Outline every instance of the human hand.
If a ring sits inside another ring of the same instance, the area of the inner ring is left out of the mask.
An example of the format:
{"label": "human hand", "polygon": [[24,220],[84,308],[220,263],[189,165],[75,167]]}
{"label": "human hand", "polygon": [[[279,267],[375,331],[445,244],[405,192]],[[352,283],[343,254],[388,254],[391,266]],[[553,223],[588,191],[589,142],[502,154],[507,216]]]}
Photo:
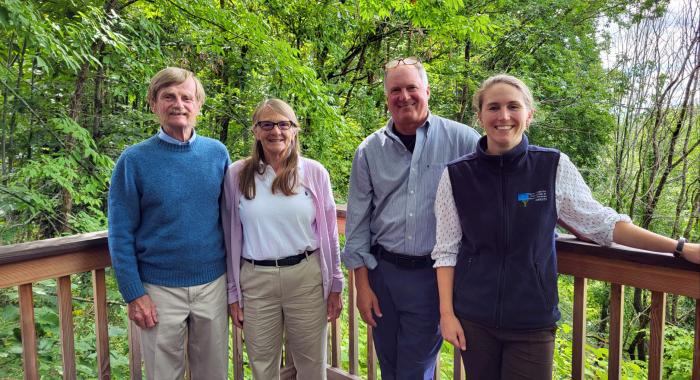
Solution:
{"label": "human hand", "polygon": [[243,309],[239,306],[239,302],[235,302],[229,305],[229,312],[232,318],[233,322],[235,326],[242,329],[243,328],[243,324],[244,318]]}
{"label": "human hand", "polygon": [[445,340],[457,347],[462,351],[466,350],[466,341],[463,329],[460,323],[454,314],[449,315],[441,315],[440,323],[440,327],[443,338]]}
{"label": "human hand", "polygon": [[327,302],[327,321],[333,321],[339,317],[343,307],[342,303],[342,299],[339,292],[330,292]]}
{"label": "human hand", "polygon": [[682,252],[682,257],[691,262],[698,264],[700,264],[700,244],[696,243],[686,243]]}
{"label": "human hand", "polygon": [[156,306],[153,302],[149,295],[146,294],[129,302],[127,307],[129,319],[135,322],[141,329],[147,329],[155,326],[158,322]]}
{"label": "human hand", "polygon": [[357,307],[363,320],[373,328],[377,326],[374,316],[378,317],[382,317],[382,315],[376,295],[368,284],[365,286],[357,286]]}

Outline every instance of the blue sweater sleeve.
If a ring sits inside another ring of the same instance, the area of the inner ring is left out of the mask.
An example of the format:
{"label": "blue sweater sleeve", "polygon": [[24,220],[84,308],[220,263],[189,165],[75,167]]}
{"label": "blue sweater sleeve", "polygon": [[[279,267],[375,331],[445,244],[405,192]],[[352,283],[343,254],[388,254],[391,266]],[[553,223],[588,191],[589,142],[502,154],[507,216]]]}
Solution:
{"label": "blue sweater sleeve", "polygon": [[121,294],[127,303],[145,294],[145,290],[138,271],[135,243],[135,232],[140,224],[140,196],[138,187],[135,179],[137,174],[133,163],[137,157],[131,157],[128,150],[122,154],[116,165],[112,176],[108,200],[108,243],[113,266]]}

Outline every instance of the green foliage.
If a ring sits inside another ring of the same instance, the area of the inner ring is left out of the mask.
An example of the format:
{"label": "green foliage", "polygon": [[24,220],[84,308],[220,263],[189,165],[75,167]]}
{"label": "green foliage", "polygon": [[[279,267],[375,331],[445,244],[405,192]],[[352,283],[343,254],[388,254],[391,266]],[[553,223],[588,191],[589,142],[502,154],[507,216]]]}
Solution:
{"label": "green foliage", "polygon": [[[0,147],[0,245],[106,228],[107,185],[114,161],[125,148],[154,134],[158,129],[145,98],[149,78],[168,64],[193,70],[203,83],[208,96],[197,127],[200,134],[220,139],[228,147],[233,160],[247,156],[252,142],[251,115],[257,102],[277,96],[292,104],[302,124],[300,137],[304,155],[321,161],[330,173],[336,200],[345,202],[353,152],[364,137],[385,124],[388,117],[384,100],[381,66],[391,58],[415,55],[423,61],[429,73],[431,112],[477,126],[470,100],[481,81],[494,73],[505,72],[522,77],[535,93],[537,112],[529,135],[532,143],[561,149],[577,164],[596,195],[638,219],[643,202],[637,194],[648,194],[660,177],[647,175],[656,164],[650,151],[619,143],[620,125],[645,126],[650,113],[627,118],[616,105],[624,95],[637,89],[636,77],[648,75],[659,67],[649,60],[628,68],[604,69],[600,56],[611,41],[600,25],[618,22],[627,27],[665,15],[668,1],[547,0],[470,2],[461,0],[367,0],[310,2],[305,0],[227,1],[152,0],[136,1],[58,0],[54,2],[6,0],[0,4]],[[693,191],[698,191],[697,150],[686,159],[689,164],[676,166],[649,220],[653,230],[672,235],[688,229],[690,239],[700,239],[700,225],[693,217]],[[588,377],[605,378],[607,361],[604,306],[608,295],[607,284],[590,282],[589,305]],[[52,285],[41,285],[37,311],[42,374],[50,378],[59,376],[60,362],[56,345],[55,303]],[[16,297],[12,291],[0,291],[0,378],[20,376]],[[75,310],[79,378],[95,378],[94,334],[89,303],[77,302]],[[572,279],[560,278],[562,320],[555,355],[556,378],[570,378]],[[689,322],[686,318],[669,330],[664,372],[670,378],[686,376]],[[119,304],[110,305],[112,367],[116,379],[126,376],[125,312]],[[657,141],[668,141],[678,109],[665,109],[669,121],[659,124]],[[645,363],[624,360],[623,377],[645,378]],[[90,298],[89,277],[74,276],[74,296]],[[446,346],[442,354],[443,378],[451,378],[452,349]],[[635,319],[628,289],[626,296],[626,320]],[[654,129],[642,128],[638,138],[653,142]],[[685,137],[691,146],[700,136],[696,125]],[[108,277],[110,300],[119,300],[112,277]],[[627,155],[629,168],[617,164],[617,155]],[[360,348],[364,349],[367,335],[360,323]],[[684,299],[678,303],[682,314],[693,307]],[[638,327],[627,327],[625,338],[637,332]],[[639,190],[627,190],[640,178]],[[359,368],[366,371],[363,351]],[[659,86],[670,81],[662,74]]]}
{"label": "green foliage", "polygon": [[72,197],[74,209],[70,217],[71,232],[86,232],[98,230],[106,224],[106,218],[103,208],[107,185],[113,164],[111,159],[98,151],[97,147],[89,132],[68,118],[56,118],[49,121],[47,126],[49,133],[56,139],[46,146],[42,147],[42,151],[7,179],[7,185],[1,188],[0,199],[4,200],[0,209],[8,221],[17,221],[18,225],[8,225],[1,232],[6,235],[27,228],[22,223],[30,223],[41,229],[59,230],[61,201],[61,194],[57,189],[63,189]]}
{"label": "green foliage", "polygon": [[[382,63],[395,56],[417,55],[423,59],[431,77],[431,111],[463,121],[470,121],[470,97],[482,79],[495,72],[506,71],[525,77],[540,100],[538,122],[531,133],[533,142],[564,149],[583,170],[596,167],[599,155],[593,154],[608,142],[612,121],[604,105],[608,95],[595,37],[596,19],[638,10],[619,3],[550,0],[522,3],[501,1],[478,5],[462,1],[371,1],[310,3],[306,1],[226,2],[157,1],[153,2],[91,2],[82,8],[70,2],[48,3],[10,1],[2,5],[3,35],[10,42],[0,55],[13,59],[2,66],[5,99],[21,106],[23,99],[31,109],[6,107],[4,114],[23,118],[14,130],[3,129],[14,141],[3,160],[16,160],[8,179],[25,167],[46,164],[23,152],[44,148],[62,150],[66,147],[49,143],[37,124],[58,114],[77,114],[74,121],[91,133],[99,151],[114,159],[125,148],[154,132],[144,95],[148,78],[165,65],[179,65],[195,71],[204,83],[209,96],[198,127],[201,134],[220,138],[230,149],[234,160],[247,156],[251,142],[250,117],[255,104],[268,97],[279,97],[291,102],[303,124],[302,141],[304,153],[328,166],[338,199],[345,199],[350,165],[355,147],[368,134],[382,125],[387,118],[380,79]],[[60,190],[71,195],[60,200],[32,188],[32,206],[58,218],[50,229],[32,222],[27,226],[4,222],[0,226],[6,241],[105,227],[94,201],[100,189],[72,183],[85,175],[67,164],[72,173],[54,175],[52,191]],[[32,97],[36,90],[55,96],[46,100]],[[87,205],[75,212],[66,201]],[[81,89],[81,98],[72,100],[73,89]],[[36,166],[23,175],[39,175]],[[20,74],[19,86],[11,86]],[[23,202],[14,199],[14,209]],[[26,56],[21,66],[16,59]]]}

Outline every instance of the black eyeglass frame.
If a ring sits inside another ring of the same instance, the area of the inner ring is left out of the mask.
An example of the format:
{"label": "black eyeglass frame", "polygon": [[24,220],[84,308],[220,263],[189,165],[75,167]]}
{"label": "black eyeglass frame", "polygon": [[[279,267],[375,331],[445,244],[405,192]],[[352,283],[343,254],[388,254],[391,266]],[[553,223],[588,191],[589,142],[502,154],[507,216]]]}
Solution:
{"label": "black eyeglass frame", "polygon": [[[254,125],[265,131],[270,131],[277,127],[281,130],[288,130],[296,126],[294,122],[290,120],[283,120],[278,122],[266,121],[259,121]],[[290,124],[286,127],[283,127],[282,123],[286,123]],[[271,126],[263,126],[263,123],[267,124],[271,124]]]}

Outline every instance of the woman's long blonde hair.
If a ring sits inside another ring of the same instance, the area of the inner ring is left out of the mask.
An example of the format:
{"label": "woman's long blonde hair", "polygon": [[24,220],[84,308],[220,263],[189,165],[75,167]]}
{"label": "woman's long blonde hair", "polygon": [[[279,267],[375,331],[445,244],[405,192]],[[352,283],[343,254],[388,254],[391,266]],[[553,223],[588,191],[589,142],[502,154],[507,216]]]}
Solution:
{"label": "woman's long blonde hair", "polygon": [[[295,133],[291,143],[288,148],[288,152],[281,165],[281,170],[273,181],[272,186],[272,193],[279,191],[288,196],[295,194],[294,190],[299,183],[299,177],[298,166],[300,154],[300,148],[298,142],[298,133]],[[239,189],[246,199],[252,200],[256,196],[255,179],[255,174],[263,174],[268,163],[263,150],[262,144],[259,140],[255,139],[251,150],[251,154],[245,161],[241,170],[239,185]],[[258,104],[252,116],[253,127],[254,129],[259,121],[260,115],[265,111],[269,110],[284,116],[290,120],[293,124],[292,128],[299,128],[299,122],[292,108],[285,102],[279,99],[266,99]]]}

